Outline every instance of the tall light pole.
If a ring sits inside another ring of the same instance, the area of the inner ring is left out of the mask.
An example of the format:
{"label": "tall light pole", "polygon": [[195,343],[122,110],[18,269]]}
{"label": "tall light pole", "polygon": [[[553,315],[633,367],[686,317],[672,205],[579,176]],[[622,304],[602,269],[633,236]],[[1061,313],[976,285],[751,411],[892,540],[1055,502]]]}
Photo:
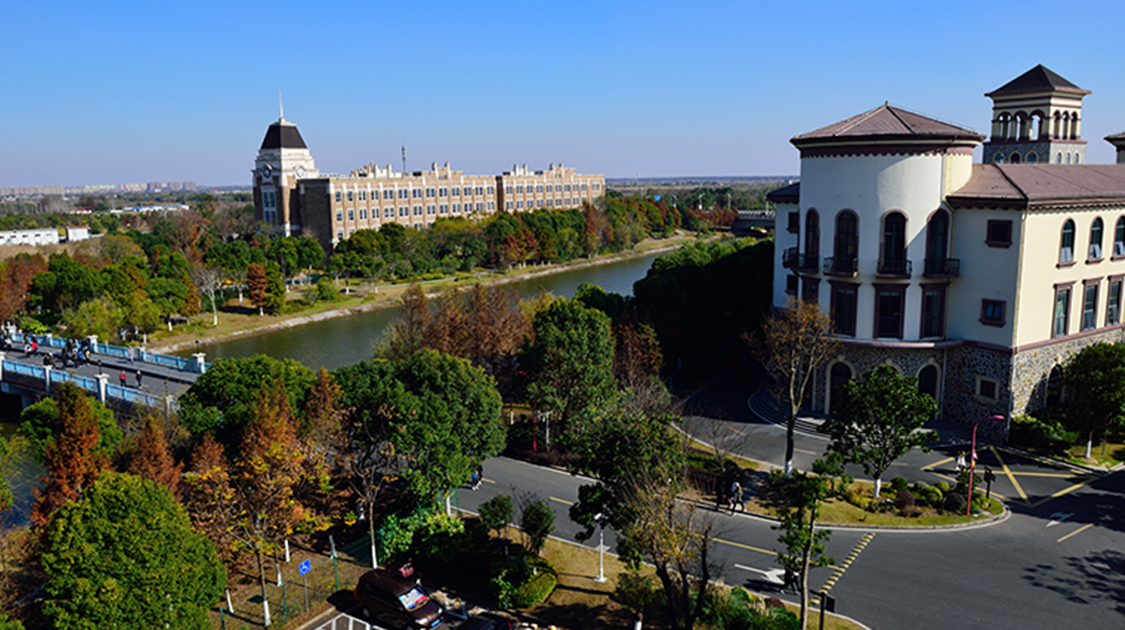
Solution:
{"label": "tall light pole", "polygon": [[975,449],[976,445],[976,441],[977,429],[980,423],[986,421],[997,421],[1005,419],[1000,415],[995,415],[989,417],[983,418],[974,423],[972,437],[972,443],[970,455],[970,473],[967,497],[966,517],[971,515],[971,501],[973,493],[973,485],[975,474],[975,463],[977,458]]}
{"label": "tall light pole", "polygon": [[599,575],[593,580],[598,583],[603,583],[607,581],[607,579],[604,575],[604,514],[599,513],[594,516],[599,525],[599,544],[598,548],[599,552]]}

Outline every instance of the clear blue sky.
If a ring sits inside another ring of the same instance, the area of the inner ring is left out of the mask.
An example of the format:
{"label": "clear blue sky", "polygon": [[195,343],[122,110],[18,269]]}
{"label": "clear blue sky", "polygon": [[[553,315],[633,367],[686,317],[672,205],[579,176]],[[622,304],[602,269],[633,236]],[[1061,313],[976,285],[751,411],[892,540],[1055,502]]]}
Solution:
{"label": "clear blue sky", "polygon": [[554,161],[612,177],[688,175],[782,175],[799,173],[799,159],[788,138],[889,102],[902,107],[988,133],[991,103],[982,95],[1040,63],[1094,94],[1085,98],[1083,128],[1090,162],[1112,162],[1112,148],[1100,138],[1125,130],[1124,3],[1120,0],[1059,2],[871,1],[703,2],[672,1],[372,2],[353,1],[173,2],[9,2],[5,7],[4,52],[0,57],[0,185],[61,185],[186,180],[215,185],[246,183],[266,127],[277,118],[278,91],[283,91],[286,117],[298,125],[322,172],[346,172],[372,161],[400,168],[400,146],[406,142],[411,170],[446,161],[469,174],[495,174],[518,162],[539,169]]}

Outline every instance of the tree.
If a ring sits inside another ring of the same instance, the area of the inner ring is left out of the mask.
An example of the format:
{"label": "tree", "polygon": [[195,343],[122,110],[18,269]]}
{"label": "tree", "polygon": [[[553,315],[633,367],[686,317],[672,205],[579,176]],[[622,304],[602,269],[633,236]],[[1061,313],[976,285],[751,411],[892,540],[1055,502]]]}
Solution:
{"label": "tree", "polygon": [[186,307],[189,302],[189,287],[183,282],[177,279],[169,277],[158,277],[150,280],[146,286],[146,290],[149,297],[165,317],[169,330],[172,330],[171,314],[187,311]]}
{"label": "tree", "polygon": [[383,436],[401,458],[400,473],[412,494],[420,500],[432,499],[468,481],[473,470],[485,460],[498,454],[504,448],[505,432],[500,416],[501,400],[491,377],[462,359],[430,350],[423,350],[402,361],[376,360],[342,368],[334,373],[342,389],[341,404],[350,410],[353,422],[358,422],[365,432]]}
{"label": "tree", "polygon": [[507,495],[501,494],[483,503],[479,507],[479,516],[482,524],[490,531],[496,530],[498,537],[502,531],[511,521],[513,510],[511,497]]}
{"label": "tree", "polygon": [[117,332],[124,322],[124,314],[120,308],[106,297],[92,299],[82,303],[77,308],[64,310],[63,319],[68,334],[78,338],[96,335],[104,342],[108,342],[117,337]]}
{"label": "tree", "polygon": [[246,280],[251,302],[259,311],[259,315],[262,315],[267,302],[267,296],[268,282],[264,265],[259,263],[252,263],[247,267]]}
{"label": "tree", "polygon": [[1074,391],[1066,419],[1073,429],[1086,432],[1087,438],[1085,456],[1090,458],[1093,440],[1095,433],[1103,435],[1111,429],[1125,422],[1125,346],[1118,344],[1096,343],[1082,349],[1064,367],[1065,381]]}
{"label": "tree", "polygon": [[414,354],[426,346],[426,334],[432,316],[428,298],[422,288],[416,284],[412,284],[403,295],[403,304],[399,318],[390,326],[383,344],[383,355],[392,360],[403,360]]}
{"label": "tree", "polygon": [[130,461],[128,471],[137,476],[151,481],[168,489],[177,502],[180,498],[179,489],[184,466],[175,462],[170,452],[162,430],[155,417],[149,416],[145,422]]}
{"label": "tree", "polygon": [[794,437],[796,417],[819,367],[837,352],[838,343],[832,334],[832,320],[815,304],[791,299],[785,310],[779,312],[762,324],[762,340],[745,339],[762,353],[762,360],[772,376],[772,391],[787,413],[787,440],[785,460],[786,475],[791,471],[794,452]]}
{"label": "tree", "polygon": [[199,376],[188,390],[180,396],[180,418],[189,431],[196,435],[207,433],[213,434],[219,442],[229,449],[233,449],[241,441],[244,428],[251,420],[263,384],[277,382],[289,398],[289,409],[304,409],[310,389],[315,380],[314,372],[292,359],[279,360],[263,355],[216,360],[205,373]]}
{"label": "tree", "polygon": [[272,314],[279,313],[285,302],[286,290],[284,278],[281,272],[280,267],[275,261],[267,261],[265,267],[267,279],[264,309]]}
{"label": "tree", "polygon": [[785,546],[786,552],[778,554],[778,562],[795,581],[800,600],[800,630],[806,630],[808,618],[808,573],[811,568],[831,565],[835,560],[825,555],[824,543],[831,535],[831,530],[816,528],[822,504],[828,499],[842,495],[852,480],[842,474],[842,466],[837,458],[831,457],[825,460],[814,461],[813,474],[801,471],[794,471],[788,476],[776,475],[771,479],[776,498],[779,524],[772,528],[781,531],[778,541]]}
{"label": "tree", "polygon": [[192,272],[192,280],[199,292],[206,296],[210,301],[213,314],[213,326],[218,326],[217,311],[217,298],[221,289],[221,283],[222,279],[220,270],[216,268],[208,267],[201,265],[194,265]]}
{"label": "tree", "polygon": [[63,384],[56,396],[59,416],[57,434],[45,445],[44,458],[46,474],[43,480],[43,490],[37,498],[32,511],[32,521],[37,527],[45,526],[54,511],[79,497],[85,489],[89,488],[107,466],[107,458],[96,449],[101,436],[101,432],[88,398],[75,384],[67,382]]}
{"label": "tree", "polygon": [[163,628],[196,629],[209,628],[208,611],[220,597],[226,584],[226,573],[217,556],[214,544],[204,536],[193,531],[184,509],[175,503],[168,489],[134,476],[109,472],[102,475],[78,500],[57,510],[47,527],[42,562],[46,575],[44,614],[56,628],[90,629]]}
{"label": "tree", "polygon": [[526,504],[521,512],[520,525],[525,537],[525,545],[528,551],[537,555],[541,552],[548,537],[554,529],[554,513],[542,498]]}
{"label": "tree", "polygon": [[935,432],[924,432],[919,429],[937,412],[937,403],[932,397],[918,390],[916,378],[899,374],[897,370],[888,365],[880,365],[863,376],[862,380],[847,382],[845,400],[832,417],[821,426],[820,431],[831,436],[830,452],[837,453],[846,461],[859,464],[875,482],[874,497],[880,497],[882,475],[894,461],[915,447],[921,447],[928,452],[925,444],[936,441],[938,437]]}
{"label": "tree", "polygon": [[520,361],[527,371],[529,380],[527,391],[530,402],[535,408],[553,411],[561,415],[563,423],[579,413],[602,404],[617,392],[613,372],[614,345],[609,319],[604,313],[585,307],[580,301],[560,299],[552,302],[546,310],[536,314],[533,321],[534,341],[524,348]]}
{"label": "tree", "polygon": [[[55,398],[46,398],[41,401],[25,408],[20,414],[19,435],[26,439],[34,458],[41,463],[45,462],[46,445],[63,431],[64,425],[60,419],[60,410]],[[122,441],[124,436],[117,426],[113,413],[100,402],[87,398],[88,407],[98,423],[99,433],[95,454],[108,460],[112,456],[117,444]]]}
{"label": "tree", "polygon": [[18,620],[9,618],[7,614],[0,612],[0,630],[25,630],[24,624]]}

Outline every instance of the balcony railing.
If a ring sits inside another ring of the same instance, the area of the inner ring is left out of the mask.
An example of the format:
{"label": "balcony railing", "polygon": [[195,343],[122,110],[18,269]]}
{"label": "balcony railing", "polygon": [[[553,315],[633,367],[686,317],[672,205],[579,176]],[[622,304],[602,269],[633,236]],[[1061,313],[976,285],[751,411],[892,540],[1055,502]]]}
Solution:
{"label": "balcony railing", "polygon": [[928,278],[954,278],[959,277],[960,269],[960,260],[953,258],[939,258],[937,259],[925,258],[925,265],[924,276]]}
{"label": "balcony railing", "polygon": [[876,275],[880,277],[891,278],[910,278],[912,275],[912,262],[909,260],[880,260],[877,267]]}
{"label": "balcony railing", "polygon": [[782,265],[787,268],[814,273],[818,272],[819,257],[816,253],[799,253],[797,247],[792,247],[785,250],[783,254]]}
{"label": "balcony railing", "polygon": [[825,257],[823,265],[823,271],[826,275],[855,277],[857,271],[857,258],[853,257],[849,258],[831,257]]}

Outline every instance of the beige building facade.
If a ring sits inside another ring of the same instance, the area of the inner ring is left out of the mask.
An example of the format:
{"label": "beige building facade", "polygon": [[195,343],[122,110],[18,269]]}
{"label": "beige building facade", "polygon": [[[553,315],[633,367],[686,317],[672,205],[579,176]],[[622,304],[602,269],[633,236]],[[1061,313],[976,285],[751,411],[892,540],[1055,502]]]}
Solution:
{"label": "beige building facade", "polygon": [[[774,306],[781,308],[791,297],[816,302],[830,313],[843,350],[824,367],[817,381],[812,410],[828,414],[840,400],[845,382],[883,363],[919,379],[919,388],[936,397],[945,418],[966,423],[995,414],[1009,418],[1035,412],[1059,395],[1061,366],[1083,347],[1098,341],[1123,342],[1122,304],[1125,275],[1125,164],[1086,165],[1084,144],[1077,135],[1084,91],[1040,66],[991,93],[1010,120],[1012,103],[1068,103],[1066,110],[1046,109],[1040,122],[1017,129],[1015,139],[994,117],[992,138],[984,143],[985,163],[972,164],[972,151],[986,136],[888,105],[791,139],[801,153],[801,182],[770,194],[777,208]],[[1072,123],[1066,138],[1055,138],[1055,119]],[[991,423],[997,438],[1006,434],[1007,424]],[[1052,159],[1028,158],[1032,149]],[[1057,159],[1064,146],[1074,157]]]}
{"label": "beige building facade", "polygon": [[604,195],[604,176],[580,174],[560,164],[538,171],[518,166],[500,175],[467,175],[450,167],[449,162],[440,167],[434,162],[428,170],[409,173],[395,172],[391,165],[369,164],[346,175],[320,173],[297,127],[282,117],[268,128],[252,172],[256,217],[284,235],[305,234],[318,240],[327,252],[359,229],[376,229],[393,222],[412,229],[428,229],[440,218],[488,216],[497,212],[520,212],[538,209],[571,209],[593,202]]}

